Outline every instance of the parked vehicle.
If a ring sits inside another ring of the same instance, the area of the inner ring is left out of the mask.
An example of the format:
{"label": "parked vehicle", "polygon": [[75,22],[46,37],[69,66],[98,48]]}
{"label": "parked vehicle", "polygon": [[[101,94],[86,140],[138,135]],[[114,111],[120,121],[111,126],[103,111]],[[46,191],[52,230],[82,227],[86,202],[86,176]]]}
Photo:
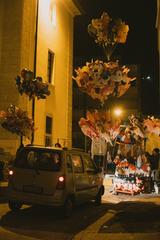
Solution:
{"label": "parked vehicle", "polygon": [[26,146],[18,152],[12,169],[9,172],[9,176],[8,193],[9,201],[8,203],[11,210],[19,210],[23,204],[35,204],[55,206],[63,206],[65,215],[68,216],[71,214],[74,204],[78,204],[90,200],[95,200],[96,204],[101,204],[101,198],[104,192],[103,179],[102,175],[90,157],[90,155],[82,151],[57,148],[33,146]]}

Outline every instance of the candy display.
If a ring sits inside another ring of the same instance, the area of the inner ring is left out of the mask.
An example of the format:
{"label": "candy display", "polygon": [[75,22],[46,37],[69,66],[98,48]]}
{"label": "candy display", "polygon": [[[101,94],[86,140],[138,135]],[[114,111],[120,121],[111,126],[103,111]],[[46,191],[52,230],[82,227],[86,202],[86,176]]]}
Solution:
{"label": "candy display", "polygon": [[129,162],[126,158],[121,161],[118,155],[114,161],[116,165],[115,176],[113,180],[113,184],[114,192],[117,193],[121,192],[122,193],[127,193],[133,195],[142,192],[148,191],[150,186],[149,187],[150,181],[150,176],[151,170],[150,165],[147,161],[147,159],[144,154],[139,156],[141,164],[138,163],[138,160],[134,159],[134,163],[129,163]]}
{"label": "candy display", "polygon": [[147,142],[148,134],[152,133],[153,134],[158,135],[160,130],[159,119],[155,119],[154,117],[146,117],[141,119],[133,115],[128,117],[129,121],[128,125],[121,131],[116,140],[118,145],[118,152],[119,154],[115,157],[114,162],[116,166],[115,171],[115,175],[113,183],[114,193],[120,193],[118,192],[124,193],[133,194],[132,195],[143,192],[147,192],[147,193],[151,191],[151,169],[150,154],[146,152],[145,145],[145,140]]}

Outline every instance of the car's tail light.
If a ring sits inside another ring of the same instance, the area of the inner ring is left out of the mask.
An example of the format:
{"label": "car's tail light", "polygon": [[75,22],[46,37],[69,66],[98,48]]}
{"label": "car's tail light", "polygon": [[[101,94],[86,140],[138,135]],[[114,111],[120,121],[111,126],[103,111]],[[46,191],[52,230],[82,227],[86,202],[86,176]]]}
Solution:
{"label": "car's tail light", "polygon": [[15,173],[14,172],[13,170],[9,170],[9,176],[11,176]]}
{"label": "car's tail light", "polygon": [[63,176],[59,176],[58,179],[56,189],[60,190],[64,189],[65,185],[65,177]]}
{"label": "car's tail light", "polygon": [[58,179],[59,182],[64,182],[65,178],[64,180],[64,176],[60,176]]}

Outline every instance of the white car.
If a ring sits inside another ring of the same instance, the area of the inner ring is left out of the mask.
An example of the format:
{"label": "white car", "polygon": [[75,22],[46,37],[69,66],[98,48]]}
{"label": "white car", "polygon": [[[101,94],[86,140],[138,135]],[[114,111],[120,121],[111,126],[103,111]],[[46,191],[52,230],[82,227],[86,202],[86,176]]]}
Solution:
{"label": "white car", "polygon": [[55,206],[64,206],[64,215],[67,216],[71,214],[74,204],[78,204],[90,200],[95,200],[96,204],[101,204],[101,198],[104,193],[103,178],[101,173],[92,160],[89,154],[82,151],[57,148],[33,146],[27,146],[18,152],[12,169],[9,172],[8,195],[8,201],[10,209],[14,211],[19,210],[23,204],[35,205],[35,204]]}

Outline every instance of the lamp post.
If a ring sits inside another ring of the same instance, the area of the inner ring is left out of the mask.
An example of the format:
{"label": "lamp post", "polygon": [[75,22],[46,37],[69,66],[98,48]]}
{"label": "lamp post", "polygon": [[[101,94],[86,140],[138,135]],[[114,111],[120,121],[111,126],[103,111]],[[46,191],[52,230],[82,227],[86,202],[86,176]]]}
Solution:
{"label": "lamp post", "polygon": [[[118,107],[117,107],[113,109],[113,112],[114,118],[121,122],[121,119],[123,112],[122,108]],[[112,158],[116,157],[115,156],[116,151],[117,153],[117,147],[115,146],[117,146],[116,142],[116,138],[115,138],[113,146],[114,148],[113,147]]]}

